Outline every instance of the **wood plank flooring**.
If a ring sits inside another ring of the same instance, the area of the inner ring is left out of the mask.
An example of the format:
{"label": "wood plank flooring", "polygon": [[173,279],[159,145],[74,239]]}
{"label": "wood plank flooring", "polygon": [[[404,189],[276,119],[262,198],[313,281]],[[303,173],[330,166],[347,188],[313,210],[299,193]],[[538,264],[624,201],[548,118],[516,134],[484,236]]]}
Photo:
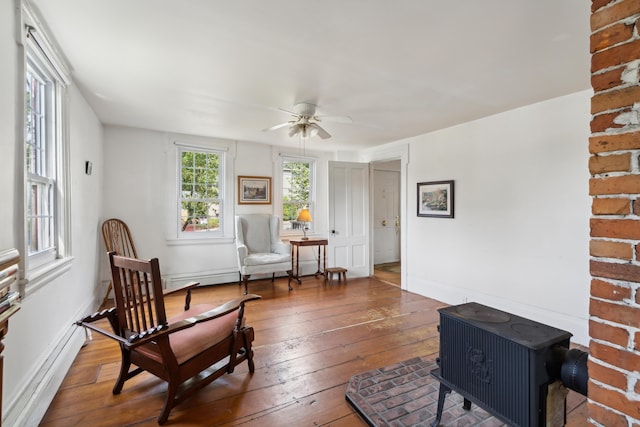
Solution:
{"label": "wood plank flooring", "polygon": [[[230,375],[225,375],[173,410],[166,425],[175,426],[362,426],[366,425],[345,400],[346,382],[355,374],[418,356],[436,356],[438,349],[438,308],[445,305],[437,301],[404,291],[398,287],[372,278],[349,279],[347,284],[327,286],[322,279],[307,277],[289,293],[285,279],[279,279],[273,284],[268,280],[250,282],[249,291],[263,296],[262,300],[247,303],[246,324],[254,327],[256,337],[254,344],[256,371],[250,376],[245,363]],[[165,384],[146,373],[127,382],[120,396],[111,393],[119,367],[119,351],[114,342],[94,333],[93,338],[82,348],[42,421],[41,426],[155,426],[165,398]],[[196,289],[192,302],[222,303],[243,293],[236,283]],[[583,397],[571,392],[568,402],[570,426],[586,425],[586,405]],[[167,305],[169,314],[180,312],[182,298],[172,298]]]}

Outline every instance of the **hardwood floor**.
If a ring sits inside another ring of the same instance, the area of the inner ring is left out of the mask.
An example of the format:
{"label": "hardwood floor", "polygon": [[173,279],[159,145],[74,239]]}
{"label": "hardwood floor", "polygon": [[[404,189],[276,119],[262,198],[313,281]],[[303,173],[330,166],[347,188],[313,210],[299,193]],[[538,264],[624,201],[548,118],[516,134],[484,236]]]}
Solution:
{"label": "hardwood floor", "polygon": [[395,262],[391,263],[374,265],[374,277],[380,280],[396,286],[401,286],[400,262]]}
{"label": "hardwood floor", "polygon": [[[418,356],[438,356],[437,308],[445,305],[437,301],[404,291],[397,287],[372,278],[349,279],[348,284],[325,286],[323,280],[308,277],[288,293],[285,280],[251,282],[248,291],[262,295],[263,299],[246,304],[246,324],[254,327],[256,336],[254,344],[256,372],[249,376],[245,363],[229,375],[225,375],[173,410],[166,425],[196,426],[366,426],[345,399],[346,382],[355,374]],[[119,367],[119,349],[111,340],[95,334],[92,341],[82,348],[42,421],[41,426],[155,426],[164,401],[166,385],[146,372],[127,382],[120,396],[111,393]],[[205,302],[222,303],[243,293],[236,283],[196,289],[192,303]],[[586,426],[586,405],[582,397],[571,391],[568,401],[570,426]],[[169,314],[178,312],[183,301],[173,297],[167,305]]]}

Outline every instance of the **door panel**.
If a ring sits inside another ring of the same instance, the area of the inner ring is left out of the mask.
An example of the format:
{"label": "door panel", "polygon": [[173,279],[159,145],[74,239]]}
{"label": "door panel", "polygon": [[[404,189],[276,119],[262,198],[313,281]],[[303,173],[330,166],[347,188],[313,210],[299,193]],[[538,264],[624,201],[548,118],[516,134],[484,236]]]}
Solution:
{"label": "door panel", "polygon": [[350,276],[368,276],[370,271],[369,260],[368,211],[368,165],[361,163],[339,162],[329,162],[329,265],[348,268]]}
{"label": "door panel", "polygon": [[396,262],[400,260],[400,176],[398,171],[373,170],[374,194],[373,208],[374,214],[374,264]]}

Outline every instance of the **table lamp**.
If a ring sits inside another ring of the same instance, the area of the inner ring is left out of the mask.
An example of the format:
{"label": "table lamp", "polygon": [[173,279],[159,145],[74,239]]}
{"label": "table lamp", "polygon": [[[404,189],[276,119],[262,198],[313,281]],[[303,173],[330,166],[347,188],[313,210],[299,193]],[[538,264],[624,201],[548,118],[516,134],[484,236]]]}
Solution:
{"label": "table lamp", "polygon": [[305,208],[300,210],[297,220],[304,223],[303,230],[304,236],[301,240],[306,240],[310,239],[306,236],[306,231],[308,230],[308,226],[307,224],[308,222],[312,222],[312,218],[309,209]]}

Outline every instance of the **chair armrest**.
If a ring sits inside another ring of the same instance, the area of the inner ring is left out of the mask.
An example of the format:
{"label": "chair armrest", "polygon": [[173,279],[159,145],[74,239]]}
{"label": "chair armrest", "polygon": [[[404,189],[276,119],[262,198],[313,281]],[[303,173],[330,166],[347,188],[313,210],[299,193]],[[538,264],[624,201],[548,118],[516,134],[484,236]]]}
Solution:
{"label": "chair armrest", "polygon": [[240,266],[244,265],[244,260],[247,256],[248,254],[248,250],[247,246],[243,244],[239,244],[237,247],[239,263]]}
{"label": "chair armrest", "polygon": [[117,331],[117,312],[115,307],[112,307],[85,317],[74,323],[78,326],[85,327],[122,343],[127,341],[122,337],[93,324],[91,323],[107,318],[114,332]]}
{"label": "chair armrest", "polygon": [[163,296],[168,296],[173,294],[179,292],[186,290],[184,310],[186,311],[190,308],[191,296],[191,289],[200,285],[200,282],[193,281],[175,289],[165,290],[163,292]]}
{"label": "chair armrest", "polygon": [[186,290],[188,291],[195,287],[199,286],[200,282],[193,281],[177,288],[173,289],[164,290],[163,293],[164,296],[172,295],[172,294]]}
{"label": "chair armrest", "polygon": [[254,294],[250,294],[237,298],[221,305],[215,308],[192,317],[183,320],[183,322],[190,322],[199,323],[211,320],[225,315],[236,310],[242,306],[247,302],[253,300],[261,299],[261,296]]}
{"label": "chair armrest", "polygon": [[290,254],[291,252],[291,247],[290,243],[285,243],[281,241],[279,241],[275,243],[275,253],[284,254]]}

